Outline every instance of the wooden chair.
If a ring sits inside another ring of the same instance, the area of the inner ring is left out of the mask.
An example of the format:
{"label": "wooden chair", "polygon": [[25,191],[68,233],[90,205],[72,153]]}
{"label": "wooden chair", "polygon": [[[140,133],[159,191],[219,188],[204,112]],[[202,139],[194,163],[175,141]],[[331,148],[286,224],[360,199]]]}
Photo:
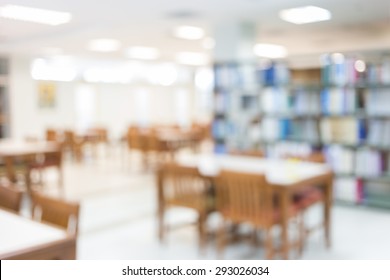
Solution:
{"label": "wooden chair", "polygon": [[46,131],[46,135],[45,137],[46,141],[51,141],[55,142],[59,141],[59,136],[57,131],[53,129],[47,129]]}
{"label": "wooden chair", "polygon": [[[266,259],[272,259],[275,253],[278,252],[273,243],[272,228],[276,225],[280,224],[281,219],[281,215],[275,202],[275,195],[271,186],[267,183],[264,175],[258,174],[250,174],[238,172],[222,171],[216,180],[216,210],[223,216],[223,222],[219,230],[218,237],[218,252],[221,257],[227,240],[226,235],[227,223],[234,225],[245,223],[252,225],[255,230],[262,229],[266,231],[265,242]],[[289,246],[299,248],[301,240],[299,239],[294,244],[290,242]],[[295,217],[297,213],[293,205],[290,212],[290,217]]]}
{"label": "wooden chair", "polygon": [[158,201],[159,209],[158,213],[159,231],[160,242],[164,240],[166,227],[164,220],[165,213],[168,208],[175,207],[182,207],[195,210],[198,214],[197,225],[200,249],[203,249],[206,243],[206,221],[208,216],[214,209],[214,200],[210,193],[210,182],[208,179],[201,176],[196,168],[180,166],[175,164],[166,164],[159,167],[157,179],[158,177]]}
{"label": "wooden chair", "polygon": [[83,152],[82,150],[85,143],[85,141],[76,136],[76,134],[71,130],[65,130],[64,133],[63,145],[63,149],[70,151],[70,152],[75,160],[79,162],[81,161],[83,156]]}
{"label": "wooden chair", "polygon": [[0,185],[0,207],[1,207],[17,212],[19,212],[21,208],[21,204],[23,192],[19,190],[12,186],[10,186]]}
{"label": "wooden chair", "polygon": [[61,227],[67,230],[69,234],[73,235],[77,235],[78,231],[78,226],[80,205],[77,203],[72,203],[57,199],[45,196],[34,192],[32,195],[32,215],[34,220],[40,221],[44,221]]}
{"label": "wooden chair", "polygon": [[[308,209],[315,205],[319,203],[325,203],[325,197],[320,187],[321,186],[314,186],[308,185],[306,188],[293,196],[294,202],[298,207],[303,229],[302,246],[301,250],[303,250],[303,247],[308,236],[311,232],[320,228],[324,228],[325,222],[324,220],[319,224],[313,227],[307,227],[305,224],[305,215]],[[323,153],[319,152],[314,152],[310,154],[305,156],[286,156],[286,158],[295,160],[311,162],[318,163],[325,163],[325,157]]]}
{"label": "wooden chair", "polygon": [[58,170],[58,184],[59,188],[63,191],[63,183],[62,162],[63,157],[62,154],[63,154],[61,149],[56,150],[58,151],[47,152],[43,155],[37,159],[38,160],[31,164],[30,168],[34,171],[34,170],[38,171],[39,177],[38,183],[43,185],[43,171],[48,168],[57,168]]}

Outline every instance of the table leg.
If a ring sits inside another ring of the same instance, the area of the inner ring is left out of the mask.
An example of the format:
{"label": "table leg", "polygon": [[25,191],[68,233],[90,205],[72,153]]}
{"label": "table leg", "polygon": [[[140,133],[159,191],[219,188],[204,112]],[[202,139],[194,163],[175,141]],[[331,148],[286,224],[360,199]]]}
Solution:
{"label": "table leg", "polygon": [[289,247],[288,226],[288,218],[289,212],[288,214],[289,204],[289,193],[286,191],[280,191],[280,204],[281,210],[280,208],[281,214],[281,236],[282,246],[281,250],[282,258],[287,260],[289,257]]}
{"label": "table leg", "polygon": [[324,223],[325,237],[325,241],[327,248],[330,248],[331,244],[331,209],[333,197],[333,177],[331,176],[330,175],[324,186],[325,188],[324,193],[325,197],[324,206]]}

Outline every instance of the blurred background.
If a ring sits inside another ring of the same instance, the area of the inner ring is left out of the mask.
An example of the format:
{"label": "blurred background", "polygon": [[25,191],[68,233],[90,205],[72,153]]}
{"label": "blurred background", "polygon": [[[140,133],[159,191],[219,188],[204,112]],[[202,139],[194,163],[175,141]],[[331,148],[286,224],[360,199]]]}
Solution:
{"label": "blurred background", "polygon": [[[171,0],[123,1],[0,0],[0,137],[4,139],[0,147],[0,155],[6,160],[10,151],[20,146],[22,142],[37,143],[43,140],[55,141],[62,148],[61,175],[50,167],[45,174],[32,174],[31,185],[25,178],[19,181],[16,168],[11,180],[8,172],[3,184],[8,185],[10,181],[23,191],[38,184],[39,191],[50,196],[80,203],[77,259],[216,259],[214,240],[209,244],[203,254],[199,254],[196,233],[191,225],[173,232],[165,243],[160,243],[157,237],[156,213],[157,209],[156,170],[160,161],[183,154],[212,153],[260,154],[271,158],[293,157],[303,159],[316,153],[334,172],[333,247],[326,251],[320,233],[309,239],[303,259],[370,259],[389,258],[390,204],[390,3],[383,0],[306,1],[200,0],[194,2]],[[254,250],[246,243],[238,243],[228,247],[225,258],[235,259],[262,258],[262,249]],[[180,222],[194,219],[195,215],[190,209],[171,212],[167,219]],[[31,216],[29,195],[24,193],[20,213],[25,217]],[[315,220],[320,209],[314,207],[308,216]],[[162,153],[157,144],[157,140],[165,143]],[[215,228],[217,223],[211,219],[210,227]]]}

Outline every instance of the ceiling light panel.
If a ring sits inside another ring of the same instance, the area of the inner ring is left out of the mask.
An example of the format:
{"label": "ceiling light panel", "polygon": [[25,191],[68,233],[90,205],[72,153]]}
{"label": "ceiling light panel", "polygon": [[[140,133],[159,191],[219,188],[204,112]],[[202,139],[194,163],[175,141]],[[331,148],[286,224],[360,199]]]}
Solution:
{"label": "ceiling light panel", "polygon": [[136,46],[129,48],[126,52],[126,54],[129,58],[147,60],[153,60],[157,59],[160,55],[160,53],[158,49],[150,47]]}
{"label": "ceiling light panel", "polygon": [[279,12],[279,15],[282,20],[296,24],[304,24],[322,21],[330,20],[332,16],[330,11],[327,10],[319,7],[313,6],[305,6],[303,7],[295,8],[283,10]]}
{"label": "ceiling light panel", "polygon": [[0,17],[16,20],[45,24],[52,25],[58,25],[66,23],[70,21],[72,17],[70,13],[35,8],[15,5],[6,5],[0,7]]}
{"label": "ceiling light panel", "polygon": [[205,33],[203,29],[198,27],[192,26],[180,26],[175,28],[173,33],[175,37],[188,40],[198,40],[204,37]]}
{"label": "ceiling light panel", "polygon": [[103,52],[113,52],[119,50],[121,46],[121,42],[115,39],[101,38],[103,39],[99,39],[91,40],[88,44],[87,48],[92,51]]}

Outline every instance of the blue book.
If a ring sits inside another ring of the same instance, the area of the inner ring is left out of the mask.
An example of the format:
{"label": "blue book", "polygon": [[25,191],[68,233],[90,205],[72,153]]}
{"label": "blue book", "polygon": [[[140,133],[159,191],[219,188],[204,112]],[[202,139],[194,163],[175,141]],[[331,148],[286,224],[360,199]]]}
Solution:
{"label": "blue book", "polygon": [[323,89],[321,92],[321,109],[323,113],[323,114],[328,115],[330,113],[329,106],[330,101],[329,96],[329,90],[327,89]]}

